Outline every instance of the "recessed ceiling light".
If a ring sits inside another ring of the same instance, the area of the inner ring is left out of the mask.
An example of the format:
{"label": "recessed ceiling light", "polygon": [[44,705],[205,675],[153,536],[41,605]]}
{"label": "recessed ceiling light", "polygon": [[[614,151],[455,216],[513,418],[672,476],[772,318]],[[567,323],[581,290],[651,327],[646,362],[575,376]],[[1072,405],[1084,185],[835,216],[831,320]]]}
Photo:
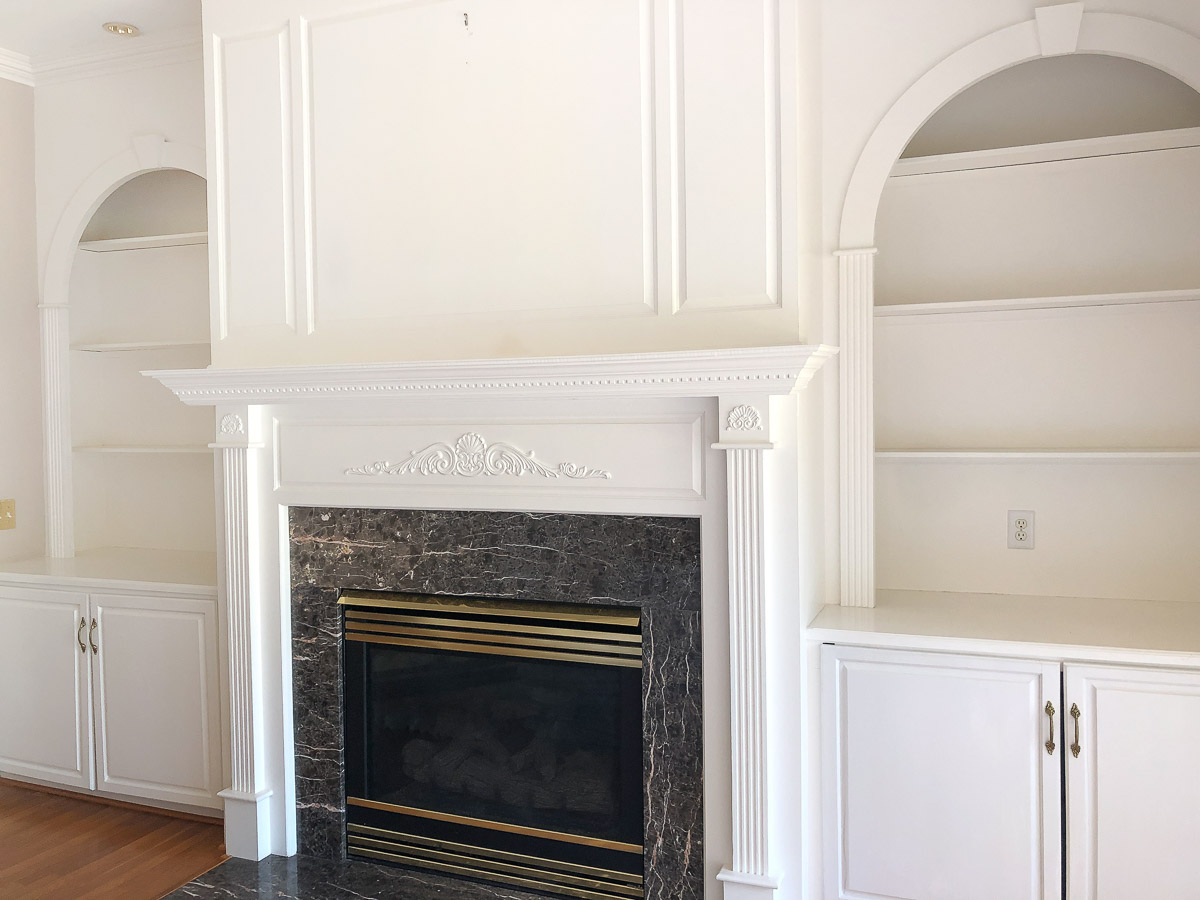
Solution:
{"label": "recessed ceiling light", "polygon": [[131,24],[118,22],[109,22],[102,25],[105,30],[113,34],[128,37],[135,37],[140,35],[140,29],[136,26]]}

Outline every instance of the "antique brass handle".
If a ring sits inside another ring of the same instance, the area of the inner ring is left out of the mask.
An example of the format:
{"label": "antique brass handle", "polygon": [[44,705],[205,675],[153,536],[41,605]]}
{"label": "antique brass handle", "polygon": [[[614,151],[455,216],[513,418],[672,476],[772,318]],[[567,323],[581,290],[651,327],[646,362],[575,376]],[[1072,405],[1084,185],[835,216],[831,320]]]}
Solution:
{"label": "antique brass handle", "polygon": [[1075,727],[1075,738],[1074,742],[1070,747],[1073,755],[1076,759],[1081,751],[1079,724],[1081,713],[1077,705],[1073,703],[1070,712],[1071,717],[1074,719]]}
{"label": "antique brass handle", "polygon": [[97,620],[93,618],[90,626],[88,638],[93,654],[98,654],[98,647],[95,641],[95,632],[98,626]]}
{"label": "antique brass handle", "polygon": [[86,654],[86,648],[83,639],[83,631],[86,625],[86,618],[81,617],[77,632],[77,640],[81,653]]}
{"label": "antique brass handle", "polygon": [[1044,709],[1049,721],[1049,737],[1044,746],[1049,755],[1053,755],[1056,745],[1054,741],[1054,722],[1055,708],[1051,702],[1047,701]]}

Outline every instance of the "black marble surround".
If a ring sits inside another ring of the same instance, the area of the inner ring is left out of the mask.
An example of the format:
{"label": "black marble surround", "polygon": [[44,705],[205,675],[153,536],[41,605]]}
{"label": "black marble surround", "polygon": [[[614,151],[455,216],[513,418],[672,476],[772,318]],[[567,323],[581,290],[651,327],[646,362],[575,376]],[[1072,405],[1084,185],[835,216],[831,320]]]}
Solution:
{"label": "black marble surround", "polygon": [[[299,853],[328,861],[328,872],[311,861],[292,865],[330,877],[376,878],[420,887],[412,896],[476,896],[475,885],[438,876],[363,874],[379,867],[345,862],[345,830],[340,615],[336,601],[341,590],[381,590],[640,607],[643,621],[644,659],[642,674],[645,793],[644,835],[646,900],[701,900],[704,894],[700,530],[698,519],[501,512],[295,508],[290,510],[294,710]],[[276,863],[255,868],[254,884],[288,870]],[[520,898],[532,895],[488,885],[478,896]],[[228,862],[208,877],[238,877]],[[407,890],[386,895],[409,897]]]}

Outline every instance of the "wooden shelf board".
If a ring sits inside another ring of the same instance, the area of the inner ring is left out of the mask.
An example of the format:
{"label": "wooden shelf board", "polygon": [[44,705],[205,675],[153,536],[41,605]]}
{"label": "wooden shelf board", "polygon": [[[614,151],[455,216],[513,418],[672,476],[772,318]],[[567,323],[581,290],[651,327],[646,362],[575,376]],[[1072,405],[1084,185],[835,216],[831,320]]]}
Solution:
{"label": "wooden shelf board", "polygon": [[208,239],[207,232],[184,233],[123,238],[79,242],[79,249],[91,252],[113,252],[206,244]]}
{"label": "wooden shelf board", "polygon": [[[826,606],[809,625],[809,637],[818,641],[941,651],[973,651],[1028,656],[1048,656],[1146,663],[1158,658],[1178,664],[1200,666],[1200,587],[1196,602],[1043,597],[1015,595],[891,590],[878,590],[874,609]],[[973,648],[962,642],[976,642]]]}
{"label": "wooden shelf board", "polygon": [[37,558],[14,562],[0,563],[0,581],[9,583],[62,584],[83,586],[101,584],[110,587],[116,584],[139,586],[153,585],[186,588],[199,588],[214,594],[217,581],[217,561],[215,553],[137,548],[103,548],[79,552],[75,557],[63,559]]}
{"label": "wooden shelf board", "polygon": [[80,445],[73,448],[76,453],[109,453],[132,454],[198,454],[211,455],[212,451],[209,447],[202,445]]}
{"label": "wooden shelf board", "polygon": [[876,450],[876,460],[921,461],[961,461],[1030,463],[1057,462],[1162,462],[1200,460],[1200,449],[1141,449],[1119,450],[1112,449],[1098,450],[1083,449],[1069,450],[963,450],[904,450]]}
{"label": "wooden shelf board", "polygon": [[211,346],[207,339],[197,341],[157,341],[135,342],[88,343],[72,344],[71,349],[76,351],[102,353],[123,352],[180,348],[203,347]]}
{"label": "wooden shelf board", "polygon": [[1107,294],[941,302],[876,305],[874,311],[875,318],[898,318],[928,315],[956,315],[986,313],[1116,306],[1135,306],[1149,304],[1189,302],[1200,300],[1200,289],[1185,289]]}

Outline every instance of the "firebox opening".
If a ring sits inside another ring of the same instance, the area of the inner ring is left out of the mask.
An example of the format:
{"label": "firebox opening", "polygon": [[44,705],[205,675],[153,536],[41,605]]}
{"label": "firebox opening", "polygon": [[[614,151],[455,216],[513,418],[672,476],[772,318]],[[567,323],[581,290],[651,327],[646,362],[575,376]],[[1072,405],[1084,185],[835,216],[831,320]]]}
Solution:
{"label": "firebox opening", "polygon": [[338,601],[343,611],[347,830],[347,855],[430,869],[579,898],[642,897],[643,769],[641,626],[639,609],[347,590]]}

